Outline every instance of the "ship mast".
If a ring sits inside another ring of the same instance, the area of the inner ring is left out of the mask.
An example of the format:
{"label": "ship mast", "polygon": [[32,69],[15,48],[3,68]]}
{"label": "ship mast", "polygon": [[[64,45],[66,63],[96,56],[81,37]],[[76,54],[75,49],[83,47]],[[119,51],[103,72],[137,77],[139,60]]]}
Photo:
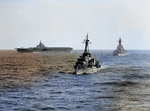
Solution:
{"label": "ship mast", "polygon": [[120,36],[118,43],[119,42],[120,45],[122,41]]}
{"label": "ship mast", "polygon": [[88,33],[85,40],[84,39],[85,43],[84,41],[85,45],[85,50],[83,51],[87,53],[88,51],[89,53],[89,47],[88,49],[90,39],[89,41],[88,39]]}

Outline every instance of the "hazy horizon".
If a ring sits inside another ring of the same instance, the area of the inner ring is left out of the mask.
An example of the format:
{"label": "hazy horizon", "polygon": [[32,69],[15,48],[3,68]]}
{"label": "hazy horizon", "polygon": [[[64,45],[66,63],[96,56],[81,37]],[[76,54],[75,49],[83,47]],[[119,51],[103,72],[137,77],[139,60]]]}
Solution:
{"label": "hazy horizon", "polygon": [[86,36],[88,31],[90,41],[93,43],[90,45],[90,49],[99,50],[115,50],[118,44],[118,40],[121,35],[123,47],[127,50],[150,50],[150,1],[146,0],[100,0],[81,0],[83,1],[77,0],[31,0],[33,1],[25,0],[1,0],[0,3],[0,49],[11,49],[23,47],[26,48],[30,47],[34,47],[39,44],[40,39],[45,46],[50,47],[71,47],[74,49],[82,49],[85,47],[82,43]]}

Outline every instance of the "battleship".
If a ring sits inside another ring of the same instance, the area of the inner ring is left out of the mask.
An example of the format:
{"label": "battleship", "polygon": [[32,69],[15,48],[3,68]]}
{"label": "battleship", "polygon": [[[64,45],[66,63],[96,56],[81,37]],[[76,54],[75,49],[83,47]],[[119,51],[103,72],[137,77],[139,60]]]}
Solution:
{"label": "battleship", "polygon": [[24,53],[27,52],[25,53],[36,52],[69,52],[73,49],[70,47],[46,47],[40,40],[40,42],[36,47],[22,48],[14,48],[19,52]]}
{"label": "battleship", "polygon": [[122,44],[121,43],[122,41],[120,36],[119,42],[118,40],[119,44],[120,45],[118,45],[116,50],[113,51],[113,55],[116,56],[122,56],[127,55],[127,51],[124,49]]}
{"label": "battleship", "polygon": [[91,53],[89,53],[89,46],[88,33],[86,37],[86,38],[83,43],[85,43],[85,49],[83,54],[81,54],[83,55],[79,57],[76,62],[74,66],[75,72],[75,74],[88,74],[95,73],[100,71],[101,66],[98,61],[91,57]]}

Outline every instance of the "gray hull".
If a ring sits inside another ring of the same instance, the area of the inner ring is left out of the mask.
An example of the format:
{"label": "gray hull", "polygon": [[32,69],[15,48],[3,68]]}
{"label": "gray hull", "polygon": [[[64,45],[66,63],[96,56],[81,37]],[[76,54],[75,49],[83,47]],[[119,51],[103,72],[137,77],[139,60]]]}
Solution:
{"label": "gray hull", "polygon": [[19,52],[23,52],[21,53],[25,52],[27,53],[34,52],[69,52],[73,49],[70,47],[51,47],[49,48],[44,48],[40,49],[36,48],[17,48],[15,49]]}
{"label": "gray hull", "polygon": [[114,56],[124,56],[128,54],[126,50],[125,52],[125,50],[121,52],[117,50],[116,49],[113,53]]}
{"label": "gray hull", "polygon": [[94,67],[92,68],[86,68],[76,69],[75,74],[79,75],[82,74],[91,74],[95,73],[100,72],[101,68],[98,68]]}

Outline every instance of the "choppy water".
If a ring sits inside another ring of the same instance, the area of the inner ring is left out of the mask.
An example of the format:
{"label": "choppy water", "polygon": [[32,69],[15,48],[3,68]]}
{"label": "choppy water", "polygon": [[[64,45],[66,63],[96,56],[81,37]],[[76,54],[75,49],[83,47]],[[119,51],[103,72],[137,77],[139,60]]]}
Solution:
{"label": "choppy water", "polygon": [[150,111],[150,51],[128,51],[129,55],[125,56],[112,56],[112,51],[92,51],[92,56],[96,58],[101,64],[102,68],[101,72],[96,74],[81,75],[65,74],[47,74],[40,76],[36,81],[32,82],[28,87],[24,87],[14,88],[8,91],[8,88],[4,88],[3,92],[0,92],[0,111],[7,111],[11,110],[20,111],[38,111],[45,110],[49,111],[53,110],[64,111],[68,110],[85,111],[139,111]]}

